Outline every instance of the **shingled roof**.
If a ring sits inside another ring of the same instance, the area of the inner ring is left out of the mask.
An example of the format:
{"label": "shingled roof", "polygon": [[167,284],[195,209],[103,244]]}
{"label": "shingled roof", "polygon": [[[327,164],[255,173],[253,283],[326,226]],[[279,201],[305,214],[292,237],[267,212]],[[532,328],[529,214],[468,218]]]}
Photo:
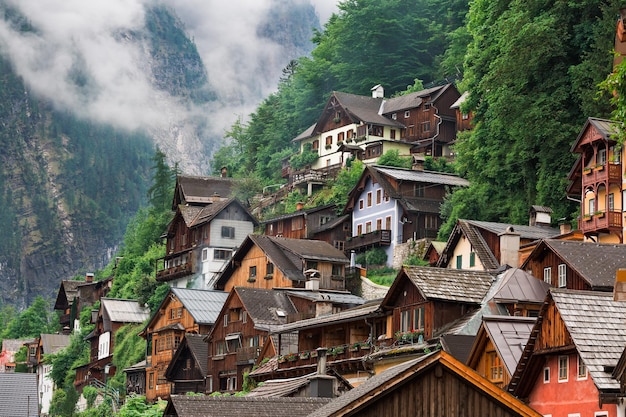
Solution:
{"label": "shingled roof", "polygon": [[284,291],[269,289],[265,289],[245,287],[235,287],[234,290],[237,294],[246,310],[249,317],[253,322],[256,328],[267,330],[272,326],[283,324],[287,323],[287,316],[297,312],[295,308]]}
{"label": "shingled roof", "polygon": [[42,346],[44,354],[49,354],[56,353],[70,344],[70,336],[61,334],[41,334],[40,342]]}
{"label": "shingled roof", "polygon": [[119,323],[142,323],[149,318],[149,308],[140,305],[137,300],[119,299],[102,297],[100,300],[102,313],[106,318],[112,322]]}
{"label": "shingled roof", "polygon": [[223,417],[244,416],[267,417],[305,417],[330,401],[328,398],[277,397],[220,397],[172,395],[163,416],[198,417]]}
{"label": "shingled roof", "polygon": [[37,374],[29,373],[0,373],[0,416],[5,417],[15,416],[34,417],[39,416],[39,398],[38,391]]}
{"label": "shingled roof", "polygon": [[556,254],[569,267],[577,273],[594,289],[612,289],[614,285],[616,271],[621,268],[626,268],[626,245],[618,244],[609,244],[595,243],[587,241],[576,241],[553,239],[544,239],[531,253],[521,268],[525,268],[530,261],[533,258],[543,251],[548,250]]}
{"label": "shingled roof", "polygon": [[550,285],[519,268],[510,268],[504,272],[503,276],[497,291],[493,297],[494,301],[499,302],[534,303],[542,303],[550,287]]}
{"label": "shingled roof", "polygon": [[210,325],[215,323],[224,303],[228,297],[228,293],[222,291],[212,290],[205,290],[181,288],[171,288],[170,291],[176,296],[198,324],[206,324]]}
{"label": "shingled roof", "polygon": [[188,350],[195,361],[202,376],[206,378],[208,370],[208,358],[209,352],[208,343],[204,341],[207,335],[202,335],[191,333],[186,333],[184,338],[174,355],[167,368],[165,373],[168,378],[173,371],[175,366],[179,365],[177,361],[181,354],[186,350]]}
{"label": "shingled roof", "polygon": [[534,383],[536,375],[540,370],[544,360],[543,355],[533,355],[535,341],[543,325],[554,325],[550,323],[544,323],[543,317],[552,300],[574,344],[576,350],[586,366],[593,381],[600,392],[619,392],[619,383],[612,375],[612,370],[617,364],[626,344],[626,302],[614,301],[612,293],[606,292],[558,289],[552,288],[537,320],[523,354],[529,357],[526,366],[518,366],[509,385],[509,390],[517,395],[526,396]]}
{"label": "shingled roof", "polygon": [[212,202],[215,196],[223,198],[230,197],[234,182],[233,178],[179,175],[178,174],[176,183],[172,209],[174,211],[179,204],[191,204],[189,205],[199,204],[204,205]]}
{"label": "shingled roof", "polygon": [[54,308],[56,310],[63,310],[69,307],[78,294],[78,286],[85,283],[85,281],[71,280],[62,280],[60,286],[55,303]]}

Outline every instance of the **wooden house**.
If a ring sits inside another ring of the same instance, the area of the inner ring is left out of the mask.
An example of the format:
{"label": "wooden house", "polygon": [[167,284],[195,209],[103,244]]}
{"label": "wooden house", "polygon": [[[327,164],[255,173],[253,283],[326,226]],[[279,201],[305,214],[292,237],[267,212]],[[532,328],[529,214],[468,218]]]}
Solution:
{"label": "wooden house", "polygon": [[87,273],[84,281],[78,280],[63,280],[60,285],[53,309],[61,312],[59,319],[63,334],[69,334],[75,330],[80,330],[80,313],[83,307],[92,305],[101,298],[106,296],[109,292],[111,288],[113,278],[111,277],[98,281],[94,281],[94,273]]}
{"label": "wooden house", "polygon": [[[327,205],[306,209],[302,208],[300,203],[297,211],[266,220],[261,223],[264,235],[297,239],[314,239],[314,233],[328,223],[338,218],[336,205]],[[332,241],[328,242],[332,244]]]}
{"label": "wooden house", "polygon": [[245,397],[235,396],[229,397],[195,396],[176,395],[171,397],[164,411],[163,417],[221,417],[244,416],[269,417],[307,417],[311,413],[329,402],[330,398],[282,397]]}
{"label": "wooden house", "polygon": [[258,235],[249,235],[224,269],[216,282],[216,288],[229,292],[233,287],[274,288],[304,288],[308,285],[312,289],[322,289],[345,290],[345,272],[346,266],[349,262],[342,251],[335,248],[327,242],[303,239],[292,239]]}
{"label": "wooden house", "polygon": [[180,204],[177,208],[173,219],[168,226],[166,237],[167,254],[159,260],[156,276],[157,281],[167,282],[172,286],[185,288],[189,286],[204,289],[212,289],[215,278],[247,235],[253,231],[258,222],[237,199],[223,199],[215,196],[211,202],[200,205]]}
{"label": "wooden house", "polygon": [[516,225],[504,223],[459,219],[450,235],[436,266],[446,268],[480,270],[493,270],[505,265],[516,267],[520,266],[519,255],[520,247],[542,239],[554,237],[560,235],[560,229],[549,227],[549,220],[540,224],[529,222],[529,225]]}
{"label": "wooden house", "polygon": [[171,288],[159,307],[149,320],[140,335],[148,340],[146,359],[146,384],[145,393],[147,401],[153,401],[159,398],[166,399],[170,394],[173,385],[166,377],[166,372],[176,351],[187,334],[208,334],[214,325],[228,295],[223,291]]}
{"label": "wooden house", "polygon": [[346,240],[345,251],[365,252],[373,247],[383,247],[387,255],[387,264],[391,267],[396,246],[405,243],[410,239],[435,238],[442,222],[438,211],[445,196],[456,187],[465,187],[469,185],[468,181],[452,174],[404,169],[395,167],[367,166],[354,189],[350,192],[344,213],[352,215],[352,236]]}
{"label": "wooden house", "polygon": [[612,375],[626,344],[626,302],[614,301],[613,294],[607,292],[560,289],[550,291],[524,348],[520,360],[508,386],[508,391],[542,414],[557,417],[580,415],[613,417],[623,415],[624,407],[619,381]]}
{"label": "wooden house", "polygon": [[446,242],[436,241],[431,241],[426,249],[424,253],[423,260],[427,261],[430,266],[436,266],[437,263],[446,245]]}
{"label": "wooden house", "polygon": [[532,317],[510,316],[483,316],[483,322],[476,337],[466,364],[480,375],[501,388],[507,387],[512,375],[515,371],[525,345],[536,320]]}
{"label": "wooden house", "polygon": [[493,294],[492,301],[504,310],[502,314],[513,316],[532,317],[537,317],[546,295],[550,287],[548,283],[538,279],[529,273],[519,268],[509,268],[502,274],[502,278],[495,294]]}
{"label": "wooden house", "polygon": [[469,95],[469,91],[465,91],[450,107],[453,111],[454,110],[456,122],[456,127],[457,133],[460,132],[469,130],[473,128],[473,112],[469,111],[465,111],[461,108],[466,101]]}
{"label": "wooden house", "polygon": [[374,376],[362,384],[314,412],[310,417],[321,417],[358,416],[362,417],[379,416],[410,417],[443,417],[460,415],[494,417],[522,416],[537,417],[541,415],[511,395],[506,393],[445,352],[439,351],[403,363]]}
{"label": "wooden house", "polygon": [[86,338],[90,343],[90,362],[76,369],[75,387],[81,392],[83,387],[91,382],[91,379],[96,379],[102,382],[109,376],[114,376],[116,369],[112,362],[116,332],[122,327],[128,324],[141,324],[149,318],[149,311],[146,307],[142,306],[135,300],[109,298],[103,297],[100,301],[100,307],[95,318],[95,328]]}
{"label": "wooden house", "polygon": [[568,177],[570,184],[566,192],[580,202],[580,212],[579,227],[586,238],[599,242],[608,243],[624,243],[623,236],[623,207],[622,194],[623,190],[622,179],[624,175],[622,164],[624,148],[618,145],[615,134],[619,129],[623,128],[619,122],[595,118],[588,118],[571,149],[572,153],[580,154]]}
{"label": "wooden house", "polygon": [[626,245],[621,245],[551,239],[543,239],[534,249],[521,267],[539,279],[543,279],[547,283],[554,287],[579,290],[612,291],[614,286],[616,270],[626,267]]}
{"label": "wooden house", "polygon": [[205,341],[206,335],[187,333],[178,348],[175,352],[165,373],[165,378],[172,384],[171,395],[184,394],[189,392],[198,393],[204,393],[206,390],[209,351],[207,342]]}
{"label": "wooden house", "polygon": [[286,323],[288,317],[293,315],[297,312],[284,291],[256,288],[234,287],[230,292],[218,316],[214,326],[208,334],[206,339],[209,344],[208,372],[206,386],[206,391],[234,392],[242,390],[243,374],[250,371],[259,355],[272,326]]}

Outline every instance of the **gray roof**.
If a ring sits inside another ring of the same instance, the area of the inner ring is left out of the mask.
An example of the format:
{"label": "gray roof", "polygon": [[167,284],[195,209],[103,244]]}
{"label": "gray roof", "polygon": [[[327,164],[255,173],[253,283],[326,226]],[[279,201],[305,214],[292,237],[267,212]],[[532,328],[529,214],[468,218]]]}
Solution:
{"label": "gray roof", "polygon": [[284,291],[269,289],[265,289],[245,287],[235,287],[235,290],[247,312],[250,319],[254,322],[255,328],[260,328],[267,329],[271,326],[283,324],[287,323],[287,316],[297,313],[295,308],[287,296]]}
{"label": "gray roof", "polygon": [[579,291],[559,289],[551,289],[551,295],[566,327],[572,338],[574,343],[594,382],[599,390],[619,390],[619,382],[612,377],[610,369],[616,365],[626,345],[626,302],[613,301],[613,293],[594,291]]}
{"label": "gray roof", "polygon": [[498,234],[505,232],[507,228],[512,227],[515,233],[519,233],[521,239],[536,240],[554,237],[560,235],[560,231],[558,228],[554,228],[542,226],[517,225],[505,223],[492,222],[472,220],[463,220],[468,224],[484,229],[493,233]]}
{"label": "gray roof", "polygon": [[[78,294],[78,286],[85,283],[85,281],[71,280],[62,280],[60,286],[54,308],[57,309],[63,309],[69,306]],[[62,299],[62,295],[64,295],[65,300]]]}
{"label": "gray roof", "polygon": [[461,96],[449,107],[452,109],[460,108],[462,104],[466,101],[469,96],[469,91],[465,91],[465,92],[461,94]]}
{"label": "gray roof", "polygon": [[528,317],[504,316],[483,316],[483,325],[506,367],[510,376],[514,373],[525,346],[528,341],[531,332],[536,322],[536,318]]}
{"label": "gray roof", "polygon": [[169,378],[169,374],[173,367],[177,366],[176,360],[183,349],[188,349],[191,355],[194,359],[203,377],[207,377],[208,367],[208,360],[209,352],[208,343],[204,340],[207,335],[203,335],[191,333],[186,333],[184,338],[179,347],[175,353],[173,358],[170,362],[166,371],[166,377]]}
{"label": "gray roof", "polygon": [[622,123],[615,121],[590,117],[587,120],[587,121],[581,130],[576,140],[569,151],[575,153],[580,141],[587,130],[588,126],[591,125],[599,132],[603,139],[608,141],[613,140],[613,136],[617,134],[622,125]]}
{"label": "gray roof", "polygon": [[444,268],[440,268],[416,266],[403,266],[403,270],[406,274],[427,299],[435,299],[468,303],[481,303],[491,287],[496,278],[496,274],[483,271],[475,271]]}
{"label": "gray roof", "polygon": [[393,167],[381,166],[375,166],[375,169],[388,176],[397,180],[418,182],[448,185],[453,186],[460,186],[465,187],[469,186],[469,181],[456,175],[452,174],[438,172],[413,170]]}
{"label": "gray roof", "polygon": [[321,290],[317,291],[307,290],[291,290],[287,291],[288,295],[302,298],[313,301],[331,302],[335,304],[347,304],[360,305],[366,302],[364,298],[354,295],[347,291],[325,291]]}
{"label": "gray roof", "polygon": [[250,391],[245,397],[286,397],[298,392],[300,390],[308,385],[311,377],[317,375],[314,373],[293,378],[279,379],[265,381],[262,385]]}
{"label": "gray roof", "polygon": [[267,417],[305,417],[330,401],[328,398],[277,397],[238,397],[234,396],[228,397],[196,396],[172,395],[164,415],[174,415],[188,417],[223,417],[244,416]]}
{"label": "gray roof", "polygon": [[16,352],[20,350],[20,348],[26,344],[33,343],[35,339],[2,339],[2,352]]}
{"label": "gray roof", "polygon": [[[434,94],[438,94],[451,85],[447,84],[445,85],[437,86],[412,93],[388,99],[385,101],[383,113],[386,114],[418,107],[423,102],[423,98]],[[436,96],[432,98],[435,100]]]}
{"label": "gray roof", "polygon": [[41,344],[43,348],[43,353],[46,354],[56,353],[70,344],[70,335],[54,334],[41,334]]}
{"label": "gray roof", "polygon": [[206,324],[211,325],[215,323],[222,308],[228,296],[228,292],[213,290],[205,290],[181,288],[171,288],[171,292],[180,300],[184,307],[192,316],[197,324]]}
{"label": "gray roof", "polygon": [[369,315],[375,313],[379,307],[379,302],[373,302],[365,305],[341,311],[333,314],[301,320],[275,327],[272,329],[272,333],[288,333],[293,331],[328,326],[326,325],[359,320],[363,319]]}
{"label": "gray roof", "polygon": [[149,318],[150,313],[148,308],[142,306],[135,300],[119,299],[102,297],[100,300],[101,302],[101,309],[105,311],[110,321],[117,323],[142,323]]}
{"label": "gray roof", "polygon": [[292,142],[296,142],[304,139],[312,137],[314,135],[314,131],[316,127],[316,123],[307,128],[306,130],[299,134],[296,138],[292,139]]}
{"label": "gray roof", "polygon": [[[626,245],[618,244],[605,244],[589,242],[576,241],[553,239],[546,239],[541,243],[548,247],[570,267],[575,271],[594,288],[613,288],[617,269],[626,268]],[[541,250],[543,246],[539,245],[533,252]],[[525,263],[525,264],[531,259],[532,253]]]}
{"label": "gray roof", "polygon": [[493,298],[497,302],[502,302],[543,303],[546,295],[551,286],[542,280],[536,278],[524,270],[517,268],[510,268],[503,273],[503,277],[499,287]]}
{"label": "gray roof", "polygon": [[174,200],[178,199],[178,202],[183,204],[187,203],[194,204],[204,204],[211,203],[215,195],[222,197],[229,197],[231,193],[234,182],[232,178],[198,176],[178,175],[176,191],[178,194]]}
{"label": "gray roof", "polygon": [[363,96],[340,92],[334,92],[333,94],[337,99],[343,108],[352,118],[354,122],[358,122],[371,123],[386,126],[392,126],[403,127],[405,126],[390,118],[383,116],[380,112],[383,102],[383,98],[373,98],[370,96]]}
{"label": "gray roof", "polygon": [[0,417],[16,417],[20,416],[29,417],[34,417],[39,416],[39,403],[37,374],[29,373],[0,373]]}

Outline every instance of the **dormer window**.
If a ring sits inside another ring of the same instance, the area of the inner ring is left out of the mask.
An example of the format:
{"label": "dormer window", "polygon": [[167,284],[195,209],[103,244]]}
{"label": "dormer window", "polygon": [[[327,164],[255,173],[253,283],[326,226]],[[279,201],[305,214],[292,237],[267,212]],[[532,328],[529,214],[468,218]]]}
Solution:
{"label": "dormer window", "polygon": [[409,118],[410,116],[410,111],[405,111],[404,116],[405,118]]}
{"label": "dormer window", "polygon": [[397,113],[393,113],[391,117],[392,117],[393,120],[397,120]]}

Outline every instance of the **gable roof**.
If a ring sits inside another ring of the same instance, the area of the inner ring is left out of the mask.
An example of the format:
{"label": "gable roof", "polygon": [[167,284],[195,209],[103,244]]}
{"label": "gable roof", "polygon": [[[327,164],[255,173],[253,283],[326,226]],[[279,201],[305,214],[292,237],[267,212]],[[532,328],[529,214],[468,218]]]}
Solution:
{"label": "gable roof", "polygon": [[308,319],[299,320],[289,323],[274,327],[271,332],[272,334],[285,333],[301,330],[323,327],[331,324],[333,325],[346,322],[360,321],[372,315],[380,315],[375,313],[379,308],[379,303],[374,301],[360,306],[348,309],[335,313]]}
{"label": "gable roof", "polygon": [[223,291],[180,288],[171,288],[170,291],[177,297],[184,307],[191,315],[196,323],[206,325],[211,325],[215,323],[224,303],[229,295]]}
{"label": "gable roof", "polygon": [[282,215],[262,221],[260,224],[266,224],[275,222],[281,220],[302,216],[306,217],[311,214],[321,211],[334,208],[337,206],[334,204],[327,204],[325,205],[319,206],[311,208],[299,210],[291,213],[282,214]]}
{"label": "gable roof", "polygon": [[580,132],[576,140],[572,145],[569,152],[576,153],[580,153],[581,140],[584,138],[589,126],[595,129],[605,141],[616,143],[616,140],[612,137],[618,133],[618,131],[622,124],[616,121],[591,117],[589,117]]}
{"label": "gable roof", "polygon": [[455,174],[431,171],[415,170],[404,168],[384,166],[377,165],[372,167],[375,170],[388,177],[399,181],[438,184],[453,186],[461,186],[465,187],[469,186],[469,181]]}
{"label": "gable roof", "polygon": [[374,98],[370,96],[363,96],[340,92],[333,92],[330,101],[334,96],[341,106],[354,123],[359,123],[359,122],[376,124],[386,126],[405,127],[402,124],[390,118],[384,117],[381,112],[381,107],[385,101],[381,98]]}
{"label": "gable roof", "polygon": [[502,280],[497,291],[493,296],[493,300],[497,302],[536,303],[542,303],[545,299],[547,293],[550,287],[550,285],[519,268],[510,268],[504,272]]}
{"label": "gable roof", "polygon": [[245,416],[268,417],[305,417],[320,407],[328,403],[331,399],[323,398],[281,397],[239,397],[235,396],[227,397],[197,396],[172,395],[163,415],[169,416],[202,417],[222,417]]}
{"label": "gable roof", "polygon": [[195,334],[191,333],[186,333],[180,345],[174,354],[165,372],[166,377],[170,376],[177,366],[181,366],[177,362],[181,354],[185,351],[189,351],[195,362],[203,377],[207,377],[208,367],[208,358],[209,352],[208,343],[204,341],[206,335]]}
{"label": "gable roof", "polygon": [[[508,395],[495,385],[490,383],[463,364],[444,351],[437,351],[430,354],[400,364],[370,378],[354,389],[335,399],[330,403],[311,414],[311,417],[323,417],[340,416],[348,414],[355,415],[370,404],[386,395],[394,388],[410,382],[418,385],[420,377],[433,370],[439,365],[452,373],[458,378],[464,380],[471,386],[503,407],[516,412],[521,416],[532,416],[539,417],[539,414],[512,396]],[[438,400],[433,399],[433,404]]]}
{"label": "gable roof", "polygon": [[17,416],[34,417],[39,416],[39,402],[37,374],[31,373],[0,373],[0,416],[6,417],[13,416]]}
{"label": "gable roof", "polygon": [[483,322],[469,356],[467,363],[472,367],[474,367],[479,358],[487,338],[491,340],[499,356],[506,367],[509,375],[514,373],[525,346],[537,319],[532,317],[508,316],[483,316]]}
{"label": "gable roof", "polygon": [[111,322],[120,323],[142,323],[149,318],[149,309],[140,305],[137,300],[119,299],[102,297],[100,300],[101,302],[101,311],[108,316],[108,318]]}
{"label": "gable roof", "polygon": [[[549,306],[553,303],[559,314],[574,344],[576,350],[586,366],[593,381],[600,392],[619,392],[619,382],[612,377],[612,371],[617,364],[626,344],[626,303],[613,300],[613,294],[608,292],[559,289],[553,288],[548,295],[522,354],[526,367],[518,364],[508,389],[516,395],[523,397],[527,396],[545,359],[533,354],[535,343],[544,323],[543,318]],[[553,323],[545,323],[547,327]]]}
{"label": "gable roof", "polygon": [[254,322],[255,328],[266,330],[271,326],[283,324],[287,322],[288,316],[297,312],[295,308],[287,296],[284,291],[269,289],[265,289],[245,287],[235,287],[233,290],[238,296],[246,310],[250,319]]}
{"label": "gable roof", "polygon": [[66,308],[71,304],[78,294],[78,286],[85,283],[85,281],[71,280],[62,280],[60,286],[55,303],[54,308],[56,310],[62,310]]}
{"label": "gable roof", "polygon": [[[210,222],[226,208],[232,205],[237,205],[239,209],[246,213],[255,226],[258,225],[258,221],[238,199],[234,198],[228,198],[201,206],[195,205],[196,206],[180,205],[179,204],[178,209],[185,223],[188,228],[196,227]],[[174,224],[174,219],[167,228],[170,229]]]}
{"label": "gable roof", "polygon": [[425,299],[434,300],[452,301],[463,303],[480,304],[483,300],[492,286],[496,279],[497,274],[483,271],[475,271],[454,269],[417,266],[403,266],[387,294],[381,305],[385,305],[388,299],[394,291],[401,275],[405,275],[417,288],[421,292]]}
{"label": "gable roof", "polygon": [[173,211],[180,204],[206,204],[211,203],[216,195],[225,198],[230,196],[235,181],[232,178],[220,177],[178,175],[176,181],[174,196],[172,206]]}
{"label": "gable roof", "polygon": [[425,97],[432,96],[430,102],[434,102],[447,90],[451,88],[457,88],[450,84],[446,84],[437,86],[426,89],[420,91],[407,94],[385,100],[382,113],[387,114],[399,111],[406,110],[418,107],[421,105]]}
{"label": "gable roof", "polygon": [[61,334],[41,334],[40,343],[43,349],[43,354],[49,354],[56,353],[62,349],[68,346],[70,342],[70,336]]}
{"label": "gable roof", "polygon": [[530,261],[545,251],[550,251],[554,253],[573,270],[577,272],[593,289],[606,290],[611,290],[614,286],[616,271],[621,268],[626,268],[626,245],[595,243],[587,241],[580,241],[553,239],[544,239],[538,244],[520,268],[526,268]]}

